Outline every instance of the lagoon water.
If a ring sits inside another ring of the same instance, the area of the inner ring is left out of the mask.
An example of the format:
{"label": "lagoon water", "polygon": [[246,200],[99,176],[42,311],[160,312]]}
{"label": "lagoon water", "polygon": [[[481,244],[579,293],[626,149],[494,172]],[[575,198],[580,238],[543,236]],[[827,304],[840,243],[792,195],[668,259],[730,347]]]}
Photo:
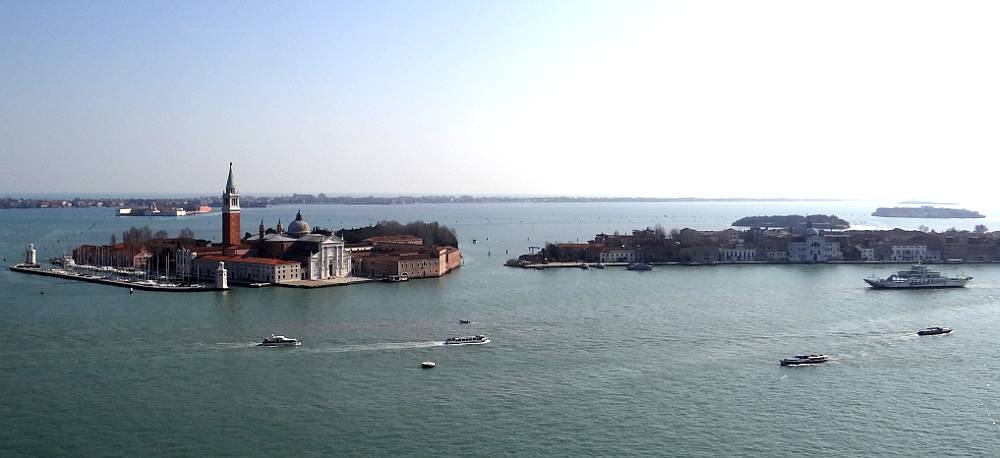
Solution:
{"label": "lagoon water", "polygon": [[[575,204],[514,204],[302,207],[303,214],[314,226],[353,227],[382,219],[437,220],[457,229],[466,261],[459,271],[440,279],[309,290],[270,288],[191,294],[149,293],[0,271],[0,334],[8,342],[0,348],[0,446],[6,456],[288,455],[293,456],[454,455],[578,456],[885,455],[996,455],[1000,450],[1000,360],[996,347],[1000,318],[1000,265],[940,266],[948,274],[965,273],[976,277],[967,289],[932,291],[871,291],[860,278],[897,268],[847,265],[659,267],[652,271],[554,269],[539,271],[504,268],[503,260],[547,241],[586,241],[596,233],[652,226],[721,229],[742,215],[790,213],[836,213],[858,226],[886,228],[1000,226],[999,220],[892,220],[867,216],[876,205],[856,202],[782,202],[774,203]],[[146,224],[171,232],[190,226],[198,237],[219,238],[218,214],[180,219],[117,218],[107,209],[0,211],[0,251],[9,265],[19,260],[25,243],[34,242],[48,258],[81,243],[103,242],[132,224]],[[297,207],[243,210],[243,231],[293,217]],[[780,368],[777,359],[805,351],[830,353],[832,362],[814,367]],[[252,344],[273,331],[302,339],[305,345],[295,349],[256,349]],[[446,336],[485,332],[494,340],[489,345],[447,348],[437,344]],[[913,331],[933,324],[955,327],[953,335],[918,338]],[[420,369],[423,360],[437,361],[437,369]]]}

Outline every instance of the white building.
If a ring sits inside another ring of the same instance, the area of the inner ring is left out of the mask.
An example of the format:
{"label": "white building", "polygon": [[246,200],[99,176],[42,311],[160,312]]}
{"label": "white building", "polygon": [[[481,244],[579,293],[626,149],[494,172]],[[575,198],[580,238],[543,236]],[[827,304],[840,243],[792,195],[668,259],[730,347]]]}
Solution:
{"label": "white building", "polygon": [[875,261],[875,252],[874,248],[867,248],[858,246],[860,247],[857,247],[860,252],[861,260],[866,261]]}
{"label": "white building", "polygon": [[607,248],[600,252],[600,262],[604,263],[615,262],[639,262],[642,260],[640,254],[634,250],[625,248]]}
{"label": "white building", "polygon": [[719,248],[720,256],[720,261],[725,262],[753,261],[756,257],[756,249],[752,248],[738,247],[734,247],[730,248]]}
{"label": "white building", "polygon": [[891,246],[892,252],[891,260],[898,262],[914,262],[923,260],[927,260],[927,249],[926,245],[902,245],[898,246]]}
{"label": "white building", "polygon": [[839,242],[832,242],[828,241],[814,229],[809,228],[803,236],[803,240],[788,243],[788,254],[790,262],[800,262],[804,263],[837,261],[842,259]]}
{"label": "white building", "polygon": [[767,255],[768,261],[773,262],[788,262],[788,252],[783,250],[768,250]]}

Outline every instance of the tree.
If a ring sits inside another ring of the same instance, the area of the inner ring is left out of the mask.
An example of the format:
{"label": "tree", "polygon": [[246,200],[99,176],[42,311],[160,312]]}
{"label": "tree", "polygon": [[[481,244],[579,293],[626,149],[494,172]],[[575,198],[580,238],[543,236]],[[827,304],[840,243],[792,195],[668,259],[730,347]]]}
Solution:
{"label": "tree", "polygon": [[154,235],[154,238],[161,240],[168,238],[169,236],[168,232],[163,230],[159,230],[161,231],[157,231]]}
{"label": "tree", "polygon": [[983,234],[987,232],[988,232],[988,227],[982,224],[979,224],[975,226],[974,231],[975,233],[979,234]]}
{"label": "tree", "polygon": [[676,239],[678,238],[680,234],[680,230],[676,228],[672,228],[669,232],[670,238],[672,239]]}
{"label": "tree", "polygon": [[928,226],[924,225],[920,225],[918,228],[918,230],[925,233],[929,231],[929,230]]}
{"label": "tree", "polygon": [[117,235],[113,233],[112,233],[111,237],[110,242],[112,246],[117,245]]}
{"label": "tree", "polygon": [[666,234],[665,228],[659,223],[655,225],[654,230],[655,233],[658,238],[665,238]]}
{"label": "tree", "polygon": [[179,238],[184,239],[194,239],[194,234],[192,230],[188,227],[184,227],[186,228],[181,229],[179,233]]}

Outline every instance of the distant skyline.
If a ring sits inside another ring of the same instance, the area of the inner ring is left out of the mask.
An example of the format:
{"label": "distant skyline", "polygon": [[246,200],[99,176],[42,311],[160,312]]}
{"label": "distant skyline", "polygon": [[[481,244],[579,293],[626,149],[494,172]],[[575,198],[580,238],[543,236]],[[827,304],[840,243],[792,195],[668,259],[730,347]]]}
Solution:
{"label": "distant skyline", "polygon": [[213,195],[221,193],[230,160],[242,194],[410,195],[839,198],[895,201],[921,199],[969,204],[994,201],[1000,125],[1000,63],[994,58],[1000,38],[1000,4],[993,2],[856,1],[836,2],[481,1],[475,2],[4,2],[0,12],[0,195]]}

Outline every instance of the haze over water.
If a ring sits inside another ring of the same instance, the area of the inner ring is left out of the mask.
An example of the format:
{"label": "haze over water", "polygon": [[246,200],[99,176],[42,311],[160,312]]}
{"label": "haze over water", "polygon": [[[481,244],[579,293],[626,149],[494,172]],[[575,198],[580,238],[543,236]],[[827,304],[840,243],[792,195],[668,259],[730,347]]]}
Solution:
{"label": "haze over water", "polygon": [[[238,288],[222,293],[156,294],[0,271],[0,333],[17,344],[0,346],[0,377],[5,415],[0,418],[0,440],[7,454],[18,456],[63,455],[449,455],[776,456],[877,454],[907,456],[943,449],[957,455],[995,455],[1000,448],[999,358],[992,350],[1000,320],[1000,269],[992,265],[944,265],[941,271],[976,277],[966,289],[933,291],[871,291],[860,278],[894,271],[898,266],[806,265],[658,267],[651,271],[557,269],[538,271],[502,267],[503,260],[547,241],[587,240],[596,233],[650,226],[720,229],[743,215],[792,213],[835,213],[857,225],[971,229],[974,224],[998,225],[995,220],[889,220],[867,216],[877,203],[784,202],[778,203],[413,205],[409,206],[304,206],[303,214],[314,226],[352,227],[383,219],[439,221],[457,229],[466,265],[445,278],[311,290]],[[219,215],[174,219],[116,218],[109,209],[0,211],[0,251],[9,263],[19,260],[24,244],[34,241],[46,257],[83,242],[105,242],[112,231],[143,223],[172,233],[189,225],[199,237],[219,238]],[[243,209],[243,229],[292,217],[298,207]],[[777,359],[808,351],[829,353],[833,361],[818,367],[779,368]],[[252,344],[271,332],[285,333],[305,342],[297,349],[256,349]],[[447,336],[485,332],[494,342],[484,346],[447,348],[437,344]],[[956,328],[952,335],[919,339],[913,331],[934,324]],[[437,361],[436,370],[419,369],[423,360]],[[990,216],[996,209],[975,208]]]}

